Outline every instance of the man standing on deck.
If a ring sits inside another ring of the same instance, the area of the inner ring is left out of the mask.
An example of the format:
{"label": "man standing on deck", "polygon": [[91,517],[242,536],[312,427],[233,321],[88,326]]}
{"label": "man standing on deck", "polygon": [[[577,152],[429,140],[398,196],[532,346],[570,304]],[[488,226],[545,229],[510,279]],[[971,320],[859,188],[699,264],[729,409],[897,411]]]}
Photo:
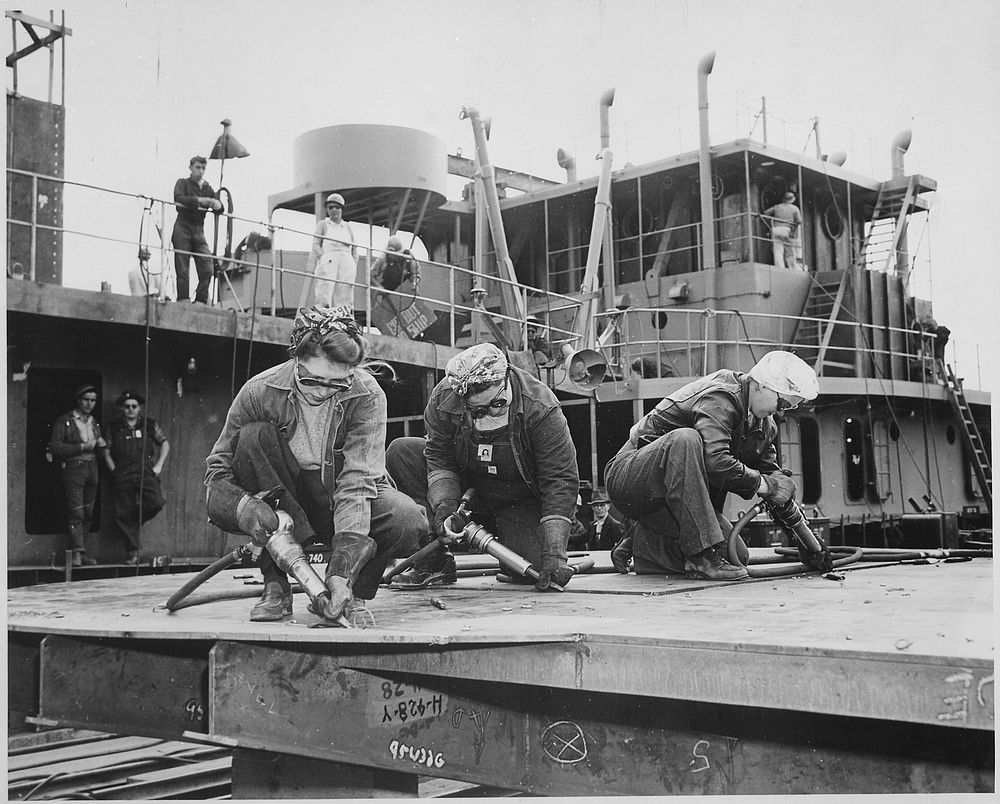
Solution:
{"label": "man standing on deck", "polygon": [[781,203],[775,205],[764,211],[763,216],[771,228],[774,265],[780,268],[798,269],[797,246],[798,231],[802,222],[801,213],[794,203],[795,197],[794,193],[786,192]]}
{"label": "man standing on deck", "polygon": [[[425,543],[437,535],[447,536],[445,521],[457,511],[463,491],[471,487],[477,494],[472,516],[504,544],[532,564],[539,574],[535,589],[547,592],[552,582],[564,586],[574,574],[568,563],[567,548],[579,487],[576,450],[559,402],[552,391],[528,372],[509,365],[506,357],[494,344],[482,343],[465,350],[447,361],[445,378],[434,389],[423,413],[427,438],[397,438],[387,447],[386,467],[399,488],[425,507],[434,530]],[[432,575],[445,584],[456,580],[454,556],[444,548],[431,559],[396,577],[413,585],[424,585]],[[511,583],[532,582],[528,579],[507,578]]]}
{"label": "man standing on deck", "polygon": [[[725,539],[732,527],[721,513],[727,494],[732,491],[747,500],[757,493],[778,509],[790,503],[796,491],[793,481],[783,473],[776,461],[774,413],[793,409],[818,395],[818,382],[813,368],[788,351],[771,351],[746,374],[724,369],[688,384],[666,397],[631,429],[628,441],[606,467],[605,477],[610,498],[624,515],[638,520],[633,533],[634,568],[637,574],[679,574],[711,580],[737,580],[748,576],[746,569],[728,562]],[[619,555],[614,562],[621,572],[628,560]]]}
{"label": "man standing on deck", "polygon": [[73,566],[92,565],[97,562],[87,555],[84,540],[91,526],[99,479],[97,458],[106,446],[100,427],[92,414],[98,399],[97,389],[91,384],[84,384],[76,391],[76,406],[74,410],[61,416],[54,424],[49,444],[49,451],[60,464],[66,504],[67,524]]}
{"label": "man standing on deck", "polygon": [[105,461],[114,478],[115,519],[118,530],[125,540],[128,554],[126,564],[137,565],[139,558],[139,530],[141,525],[155,517],[165,504],[159,479],[171,447],[157,421],[141,415],[141,406],[145,403],[144,396],[126,389],[119,396],[115,404],[123,411],[121,416],[108,426],[109,447],[105,452]]}
{"label": "man standing on deck", "polygon": [[206,157],[195,156],[189,161],[190,177],[176,180],[174,191],[174,199],[177,215],[170,240],[175,251],[175,265],[177,292],[177,301],[189,299],[189,261],[193,256],[198,276],[198,281],[194,302],[207,304],[210,284],[213,276],[213,260],[204,232],[204,221],[207,210],[222,210],[222,204],[215,196],[215,191],[203,178],[207,164]]}

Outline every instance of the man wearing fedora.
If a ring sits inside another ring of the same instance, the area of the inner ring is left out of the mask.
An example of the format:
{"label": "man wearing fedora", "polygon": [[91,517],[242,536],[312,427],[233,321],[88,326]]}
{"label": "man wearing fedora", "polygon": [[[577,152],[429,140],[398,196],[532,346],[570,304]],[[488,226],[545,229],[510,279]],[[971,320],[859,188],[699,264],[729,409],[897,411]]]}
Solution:
{"label": "man wearing fedora", "polygon": [[96,387],[88,382],[76,390],[76,408],[60,417],[54,423],[48,450],[60,465],[65,498],[69,547],[73,551],[72,566],[93,565],[97,562],[86,554],[85,535],[90,531],[99,480],[97,456],[106,446],[100,427],[92,414],[98,399]]}
{"label": "man wearing fedora", "polygon": [[621,523],[610,514],[610,500],[605,492],[599,490],[595,493],[590,502],[593,518],[587,527],[587,547],[591,550],[612,550],[622,538],[623,532]]}
{"label": "man wearing fedora", "polygon": [[108,448],[105,454],[105,461],[114,478],[115,521],[119,532],[125,540],[128,556],[126,563],[134,565],[138,563],[139,539],[140,526],[154,517],[165,506],[159,478],[171,447],[162,430],[154,420],[140,414],[145,398],[132,390],[124,390],[117,399],[116,404],[121,410],[121,416],[109,424],[108,431]]}

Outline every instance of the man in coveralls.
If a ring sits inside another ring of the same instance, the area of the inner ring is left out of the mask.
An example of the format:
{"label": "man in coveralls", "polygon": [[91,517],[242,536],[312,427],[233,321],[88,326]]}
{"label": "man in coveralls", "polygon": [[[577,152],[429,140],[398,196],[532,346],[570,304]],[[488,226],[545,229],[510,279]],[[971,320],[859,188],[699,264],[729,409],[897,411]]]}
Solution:
{"label": "man in coveralls", "polygon": [[174,191],[174,199],[177,215],[172,232],[171,243],[175,251],[175,267],[178,301],[186,301],[189,297],[189,263],[193,256],[198,276],[194,302],[208,304],[210,283],[213,277],[213,258],[204,233],[204,219],[208,210],[222,210],[222,204],[215,196],[215,190],[203,179],[207,163],[206,157],[194,156],[189,163],[190,177],[176,180]]}
{"label": "man in coveralls", "polygon": [[119,396],[115,403],[122,411],[122,415],[110,423],[108,429],[108,448],[105,452],[105,460],[113,476],[114,486],[115,520],[118,530],[125,540],[128,556],[126,563],[136,565],[139,559],[139,525],[152,519],[165,505],[159,478],[170,449],[169,443],[156,421],[141,414],[141,407],[146,401],[136,392],[125,390]]}
{"label": "man in coveralls", "polygon": [[[386,456],[387,469],[400,488],[425,507],[435,530],[423,542],[445,533],[445,522],[457,509],[464,489],[473,488],[477,493],[473,518],[540,572],[535,589],[546,592],[552,582],[565,586],[574,572],[567,562],[567,547],[579,486],[576,450],[560,404],[552,391],[529,373],[509,365],[503,353],[493,344],[481,343],[449,359],[445,377],[435,388],[423,412],[427,438],[398,438],[389,445]],[[398,578],[422,585],[433,574],[442,582],[455,582],[455,561],[449,550],[445,549]]]}
{"label": "man in coveralls", "polygon": [[[728,562],[725,540],[733,526],[721,514],[727,494],[731,491],[748,500],[756,493],[779,509],[795,497],[795,484],[777,466],[775,413],[790,410],[818,395],[818,384],[814,369],[790,352],[773,351],[766,354],[747,374],[723,369],[688,384],[668,396],[631,428],[629,439],[607,466],[605,476],[609,497],[624,515],[638,520],[633,535],[634,566],[637,574],[681,574],[709,580],[735,580],[749,576],[746,569]],[[627,571],[627,556],[614,552],[612,558],[619,571]]]}

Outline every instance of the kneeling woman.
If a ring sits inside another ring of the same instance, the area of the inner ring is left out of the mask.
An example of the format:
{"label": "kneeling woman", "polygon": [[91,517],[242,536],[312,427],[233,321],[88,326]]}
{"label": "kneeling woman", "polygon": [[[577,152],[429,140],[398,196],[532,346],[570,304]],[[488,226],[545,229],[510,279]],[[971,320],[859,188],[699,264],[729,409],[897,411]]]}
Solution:
{"label": "kneeling woman", "polygon": [[[425,515],[411,499],[390,486],[385,471],[386,396],[369,370],[374,364],[366,362],[368,345],[348,309],[301,308],[293,326],[289,351],[291,359],[250,379],[239,391],[227,415],[225,426],[207,460],[208,513],[211,520],[221,528],[259,536],[277,529],[278,519],[271,507],[251,495],[282,485],[281,507],[293,518],[295,539],[301,543],[314,539],[331,540],[332,554],[325,573],[333,611],[348,614],[359,601],[374,598],[388,560],[412,553],[427,525]],[[264,552],[260,562],[265,591],[249,615],[252,621],[280,620],[293,612],[288,576]]]}

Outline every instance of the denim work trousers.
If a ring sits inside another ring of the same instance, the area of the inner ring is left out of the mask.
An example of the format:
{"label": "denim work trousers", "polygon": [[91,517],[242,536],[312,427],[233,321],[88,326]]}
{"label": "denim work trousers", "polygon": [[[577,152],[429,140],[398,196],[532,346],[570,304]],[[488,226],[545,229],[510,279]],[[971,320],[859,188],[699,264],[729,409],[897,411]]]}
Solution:
{"label": "denim work trousers", "polygon": [[178,301],[185,301],[189,299],[190,290],[189,283],[189,262],[193,255],[198,277],[195,300],[207,304],[210,285],[213,275],[213,258],[205,237],[203,224],[196,224],[176,221],[172,232],[171,243],[175,251],[175,267]]}
{"label": "denim work trousers", "polygon": [[705,464],[703,441],[694,428],[679,428],[638,449],[628,442],[606,466],[605,479],[609,496],[623,514],[636,520],[661,538],[636,539],[633,555],[662,566],[669,566],[678,546],[685,556],[692,556],[724,540],[723,519],[712,503]]}
{"label": "denim work trousers", "polygon": [[[319,480],[318,471],[305,471],[300,468],[285,439],[271,423],[253,422],[240,429],[232,464],[235,483],[251,494],[283,486],[287,493],[282,496],[279,505],[293,519],[295,540],[301,544],[311,540],[333,543],[333,564],[351,563],[352,556],[341,555],[333,529],[333,514],[330,497]],[[413,501],[387,484],[379,483],[377,496],[371,502],[371,520],[369,536],[376,543],[376,554],[361,569],[353,588],[354,596],[364,599],[374,598],[389,559],[409,556],[416,550],[419,535],[427,530],[426,518]],[[285,576],[265,550],[259,563],[265,583],[275,580],[286,583]]]}
{"label": "denim work trousers", "polygon": [[137,552],[139,548],[140,509],[141,507],[141,523],[147,522],[157,515],[165,504],[159,479],[148,465],[144,470],[137,466],[124,466],[120,463],[116,468],[114,479],[114,496],[116,524],[120,533],[124,538],[127,550],[131,553]]}
{"label": "denim work trousers", "polygon": [[[487,499],[479,499],[479,506],[490,513],[474,513],[473,519],[497,537],[501,543],[532,564],[535,569],[540,569],[544,543],[540,527],[541,511],[538,501],[491,508]],[[386,452],[386,468],[399,490],[408,495],[428,511],[428,519],[432,524],[435,517],[427,502],[427,464],[424,456],[425,438],[403,437],[390,442]],[[470,478],[462,477],[463,489],[472,485]]]}
{"label": "denim work trousers", "polygon": [[67,527],[69,538],[69,548],[75,551],[85,552],[85,535],[90,531],[98,488],[99,474],[96,460],[69,459],[65,462],[62,472],[67,518]]}

